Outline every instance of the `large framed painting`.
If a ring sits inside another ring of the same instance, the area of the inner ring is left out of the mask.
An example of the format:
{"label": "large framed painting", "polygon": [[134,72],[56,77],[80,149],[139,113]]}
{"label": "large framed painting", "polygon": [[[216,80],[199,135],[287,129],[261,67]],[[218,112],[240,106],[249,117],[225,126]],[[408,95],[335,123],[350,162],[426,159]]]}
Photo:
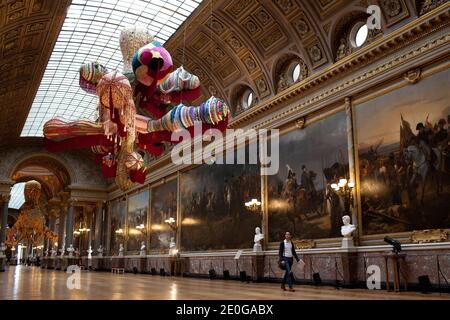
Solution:
{"label": "large framed painting", "polygon": [[151,189],[151,220],[150,243],[150,248],[159,251],[168,250],[172,236],[175,241],[176,233],[164,222],[170,218],[177,219],[177,179],[174,179]]}
{"label": "large framed painting", "polygon": [[124,238],[126,230],[125,231],[126,208],[126,200],[116,200],[111,203],[110,210],[110,251],[111,255],[118,255],[120,243],[124,244]]}
{"label": "large framed painting", "polygon": [[317,239],[330,238],[339,236],[344,210],[340,196],[331,188],[331,184],[335,183],[341,179],[348,179],[348,146],[346,113],[342,111],[312,124],[303,129],[295,129],[281,136],[279,149],[280,163],[278,175],[268,176],[268,200],[269,242],[276,242],[284,238],[284,233],[288,231],[298,239]]}
{"label": "large framed painting", "polygon": [[127,226],[128,230],[127,251],[139,251],[142,241],[146,244],[147,224],[147,217],[149,197],[149,190],[144,191],[133,195],[128,198],[128,222]]}
{"label": "large framed painting", "polygon": [[254,198],[261,200],[261,182],[259,165],[238,165],[214,164],[200,166],[181,175],[180,189],[182,222],[181,235],[181,246],[184,251],[220,250],[231,249],[252,248],[254,239],[255,227],[261,226],[262,216],[260,210],[256,212],[246,209],[245,203]]}
{"label": "large framed painting", "polygon": [[404,232],[423,229],[450,228],[450,181],[449,177],[450,159],[449,147],[450,113],[450,71],[445,71],[426,78],[414,85],[410,85],[356,106],[356,116],[361,189],[362,220],[364,234],[369,235]]}

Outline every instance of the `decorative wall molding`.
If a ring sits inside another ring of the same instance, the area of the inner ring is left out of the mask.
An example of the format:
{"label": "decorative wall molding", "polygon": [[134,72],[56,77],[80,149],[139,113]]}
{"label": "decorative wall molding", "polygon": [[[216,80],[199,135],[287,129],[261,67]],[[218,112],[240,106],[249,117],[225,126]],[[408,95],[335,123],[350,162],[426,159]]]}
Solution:
{"label": "decorative wall molding", "polygon": [[411,241],[414,243],[428,243],[439,242],[443,242],[447,241],[448,237],[448,233],[446,230],[440,229],[435,229],[433,230],[429,230],[413,231],[412,235],[411,236]]}

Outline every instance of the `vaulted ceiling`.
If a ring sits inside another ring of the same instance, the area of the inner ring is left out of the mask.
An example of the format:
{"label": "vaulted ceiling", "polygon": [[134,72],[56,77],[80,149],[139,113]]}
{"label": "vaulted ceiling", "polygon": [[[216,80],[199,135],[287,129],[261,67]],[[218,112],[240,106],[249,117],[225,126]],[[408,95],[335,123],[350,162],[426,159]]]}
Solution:
{"label": "vaulted ceiling", "polygon": [[204,2],[166,44],[173,55],[176,63],[185,65],[187,69],[200,76],[204,90],[202,99],[212,95],[221,97],[234,107],[234,95],[243,85],[256,93],[258,103],[278,93],[277,80],[279,62],[294,57],[303,63],[303,76],[310,75],[333,64],[336,60],[336,35],[346,18],[351,20],[357,16],[368,17],[366,10],[370,4],[379,4],[383,13],[383,19],[387,27],[417,15],[414,0],[320,0],[316,1],[302,0],[215,0]]}
{"label": "vaulted ceiling", "polygon": [[[279,93],[277,69],[281,61],[295,56],[302,64],[302,75],[307,76],[330,66],[337,60],[336,51],[343,28],[352,17],[364,15],[369,4],[380,4],[384,26],[383,33],[387,33],[417,16],[424,7],[425,0],[242,0],[205,0],[165,44],[177,64],[198,75],[202,81],[203,99],[211,95],[223,98],[233,107],[234,96],[240,87],[248,87],[254,92],[258,103]],[[62,25],[71,0],[0,0],[0,146],[22,143],[28,140],[19,138]],[[431,0],[433,4],[443,3],[445,0]]]}

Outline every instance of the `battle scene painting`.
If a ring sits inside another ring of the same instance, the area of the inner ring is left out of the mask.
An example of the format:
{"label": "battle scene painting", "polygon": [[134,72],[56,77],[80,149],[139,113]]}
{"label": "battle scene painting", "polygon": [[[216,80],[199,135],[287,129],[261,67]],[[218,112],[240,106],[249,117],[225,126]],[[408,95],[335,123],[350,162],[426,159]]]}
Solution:
{"label": "battle scene painting", "polygon": [[175,230],[172,230],[169,225],[164,222],[171,217],[176,220],[177,216],[177,178],[151,189],[151,217],[150,248],[154,250],[168,250],[172,238],[176,238]]}
{"label": "battle scene painting", "polygon": [[246,208],[245,203],[253,199],[261,200],[261,182],[259,166],[250,164],[244,165],[236,164],[230,165],[213,164],[215,165],[203,165],[182,174],[181,183],[181,211],[182,215],[181,244],[183,250],[188,251],[215,250],[253,248],[255,227],[261,226],[262,218],[261,210],[252,211]]}
{"label": "battle scene painting", "polygon": [[356,107],[356,116],[360,173],[363,233],[369,235],[402,232],[425,229],[450,228],[450,156],[449,152],[450,126],[450,72],[446,71],[424,79],[414,85],[410,85],[365,103]]}
{"label": "battle scene painting", "polygon": [[111,203],[110,210],[110,251],[111,255],[118,255],[120,243],[124,244],[125,229],[126,207],[126,201],[116,200]]}
{"label": "battle scene painting", "polygon": [[146,246],[147,215],[148,207],[149,195],[149,191],[147,190],[134,195],[133,195],[128,198],[128,232],[127,247],[127,251],[139,251],[143,240]]}
{"label": "battle scene painting", "polygon": [[344,212],[344,198],[331,188],[331,184],[336,183],[341,179],[348,179],[348,152],[346,116],[345,112],[340,112],[323,120],[313,123],[302,130],[296,129],[280,137],[280,169],[277,175],[268,177],[269,242],[276,242],[284,238],[284,232],[289,231],[298,239],[313,239],[330,238],[339,236]]}

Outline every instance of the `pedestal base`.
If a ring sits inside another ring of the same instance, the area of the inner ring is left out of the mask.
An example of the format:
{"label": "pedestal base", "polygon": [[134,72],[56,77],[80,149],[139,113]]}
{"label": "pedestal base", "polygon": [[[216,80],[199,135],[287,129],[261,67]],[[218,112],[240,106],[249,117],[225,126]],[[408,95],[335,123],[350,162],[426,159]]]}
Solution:
{"label": "pedestal base", "polygon": [[262,247],[262,245],[260,244],[255,244],[253,248],[253,252],[258,253],[259,253],[263,252]]}
{"label": "pedestal base", "polygon": [[62,268],[63,261],[63,257],[59,256],[55,258],[54,266],[55,270],[61,270]]}
{"label": "pedestal base", "polygon": [[255,254],[252,258],[252,264],[254,267],[255,272],[253,274],[253,281],[263,281],[264,279],[264,254],[261,250],[261,252],[255,252]]}
{"label": "pedestal base", "polygon": [[92,269],[95,271],[100,271],[104,269],[103,258],[104,257],[92,257],[92,262],[91,260],[92,265]]}
{"label": "pedestal base", "polygon": [[112,268],[119,269],[117,268],[124,269],[125,267],[125,259],[122,257],[112,257]]}
{"label": "pedestal base", "polygon": [[343,238],[342,241],[342,248],[345,249],[354,248],[354,245],[353,238]]}
{"label": "pedestal base", "polygon": [[55,257],[48,257],[46,263],[46,269],[54,269],[55,267],[55,259],[56,261]]}

